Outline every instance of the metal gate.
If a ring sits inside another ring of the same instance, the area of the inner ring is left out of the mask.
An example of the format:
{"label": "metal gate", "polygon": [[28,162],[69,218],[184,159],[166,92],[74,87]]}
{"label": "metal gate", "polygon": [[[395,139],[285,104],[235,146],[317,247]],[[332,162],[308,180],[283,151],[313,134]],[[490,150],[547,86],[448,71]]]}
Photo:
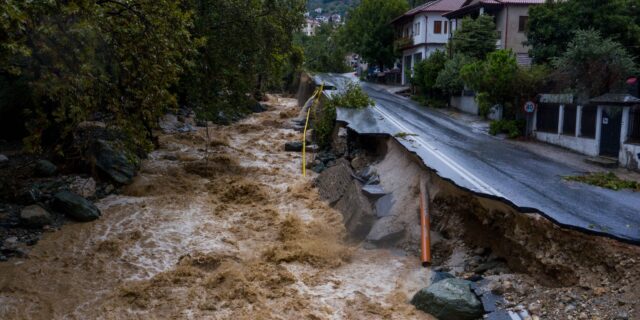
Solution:
{"label": "metal gate", "polygon": [[602,113],[600,147],[600,155],[618,158],[619,154],[620,146],[621,120],[622,116],[622,108],[610,107],[604,107]]}

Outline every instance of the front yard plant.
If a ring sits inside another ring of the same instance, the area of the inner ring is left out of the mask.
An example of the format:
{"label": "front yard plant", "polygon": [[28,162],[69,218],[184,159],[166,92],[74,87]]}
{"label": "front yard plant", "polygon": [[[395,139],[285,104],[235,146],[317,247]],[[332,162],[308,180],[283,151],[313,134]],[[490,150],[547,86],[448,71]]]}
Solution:
{"label": "front yard plant", "polygon": [[333,95],[330,100],[328,100],[321,111],[315,114],[316,117],[314,125],[318,145],[322,148],[326,148],[330,146],[331,140],[331,135],[335,126],[336,116],[336,107],[355,109],[362,109],[370,106],[374,104],[372,100],[369,97],[356,82],[348,82],[345,86],[339,93]]}

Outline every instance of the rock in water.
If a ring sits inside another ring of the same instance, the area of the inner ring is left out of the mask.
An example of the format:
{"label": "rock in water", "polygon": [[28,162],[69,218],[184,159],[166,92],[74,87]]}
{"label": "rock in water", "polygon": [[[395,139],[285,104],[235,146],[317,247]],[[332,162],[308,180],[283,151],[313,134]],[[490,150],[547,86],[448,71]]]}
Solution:
{"label": "rock in water", "polygon": [[84,222],[92,221],[99,218],[101,213],[95,205],[86,199],[78,195],[68,191],[63,191],[55,194],[52,206],[54,210],[64,214],[73,219]]}
{"label": "rock in water", "polygon": [[130,184],[136,172],[136,166],[132,161],[128,159],[124,151],[115,149],[111,144],[103,140],[98,140],[96,144],[96,151],[95,155],[96,159],[96,167],[98,168],[115,182],[122,184]]}
{"label": "rock in water", "polygon": [[250,103],[248,107],[251,112],[255,113],[259,113],[264,112],[268,110],[268,108],[258,102]]}
{"label": "rock in water", "polygon": [[0,168],[4,167],[5,166],[9,163],[9,160],[7,156],[3,154],[0,154]]}
{"label": "rock in water", "polygon": [[285,145],[285,151],[290,152],[301,152],[303,147],[303,146],[302,142],[295,141],[293,142],[286,142]]}
{"label": "rock in water", "polygon": [[69,190],[81,196],[86,198],[93,197],[96,191],[96,181],[92,178],[73,177],[69,185]]}
{"label": "rock in water", "polygon": [[414,296],[411,302],[417,308],[430,314],[441,320],[471,320],[481,318],[483,314],[482,304],[470,289],[470,282],[465,280],[453,278],[451,279],[445,279],[433,284],[428,287],[421,290]]}
{"label": "rock in water", "polygon": [[39,176],[46,177],[52,176],[56,173],[57,169],[57,168],[54,164],[49,161],[45,160],[37,160],[35,168],[36,172]]}
{"label": "rock in water", "polygon": [[28,227],[34,227],[38,228],[52,223],[52,219],[50,213],[39,205],[33,205],[25,207],[21,210],[20,215],[20,219],[23,224]]}

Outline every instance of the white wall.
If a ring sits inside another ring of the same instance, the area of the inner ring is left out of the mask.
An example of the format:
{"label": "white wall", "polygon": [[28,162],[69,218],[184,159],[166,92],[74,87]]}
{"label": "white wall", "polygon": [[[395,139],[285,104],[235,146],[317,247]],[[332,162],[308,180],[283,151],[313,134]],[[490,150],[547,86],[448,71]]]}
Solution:
{"label": "white wall", "polygon": [[[450,32],[448,24],[449,24],[449,20],[437,13],[428,13],[426,19],[427,26],[427,30],[426,34],[427,34],[426,42],[430,44],[435,43],[446,44],[448,41]],[[439,34],[434,33],[434,21],[442,21],[442,26],[441,33]],[[444,33],[445,23],[447,26],[447,33]]]}
{"label": "white wall", "polygon": [[477,102],[475,101],[475,97],[471,96],[452,96],[450,100],[450,105],[455,108],[466,113],[478,115],[479,109]]}
{"label": "white wall", "polygon": [[624,107],[622,116],[621,131],[621,149],[619,155],[619,162],[620,166],[624,167],[631,170],[640,171],[640,145],[636,144],[626,143],[629,134],[628,132],[630,120],[630,107]]}
{"label": "white wall", "polygon": [[426,31],[427,19],[425,15],[423,15],[425,14],[415,15],[412,26],[416,24],[416,23],[420,23],[420,29],[419,34],[415,33],[414,32],[413,39],[413,43],[416,44],[420,44],[425,42],[426,36]]}
{"label": "white wall", "polygon": [[599,156],[599,149],[595,139],[585,138],[559,134],[555,133],[535,132],[534,134],[537,140],[564,147],[586,155],[593,156]]}
{"label": "white wall", "polygon": [[640,145],[636,144],[622,144],[619,159],[620,166],[624,167],[631,170],[640,171]]}

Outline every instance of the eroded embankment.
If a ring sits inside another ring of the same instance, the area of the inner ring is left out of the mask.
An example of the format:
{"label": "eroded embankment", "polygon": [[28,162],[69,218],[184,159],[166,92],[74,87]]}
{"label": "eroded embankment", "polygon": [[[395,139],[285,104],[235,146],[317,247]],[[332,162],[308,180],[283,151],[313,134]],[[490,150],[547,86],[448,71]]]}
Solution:
{"label": "eroded embankment", "polygon": [[[419,246],[418,192],[420,180],[425,181],[430,195],[435,266],[464,278],[477,279],[484,277],[493,282],[490,287],[507,298],[506,308],[527,308],[531,313],[544,319],[613,319],[617,317],[632,319],[640,318],[637,301],[640,296],[640,248],[610,239],[561,228],[538,214],[524,213],[498,200],[480,197],[462,189],[440,177],[394,139],[386,137],[362,136],[349,132],[348,150],[343,151],[347,162],[356,176],[362,177],[373,170],[377,174],[384,193],[391,196],[391,208],[381,207],[377,200],[369,202],[374,216],[363,220],[370,228],[366,232],[358,231],[368,242],[382,246],[392,245],[401,247],[417,255]],[[350,199],[359,199],[346,189],[345,194]],[[342,209],[337,202],[334,207]]]}
{"label": "eroded embankment", "polygon": [[46,234],[27,257],[0,263],[0,319],[364,319],[430,319],[406,303],[414,291],[428,284],[428,272],[420,268],[416,258],[385,249],[365,250],[344,241],[345,232],[341,215],[320,199],[309,178],[300,177],[300,154],[284,152],[282,147],[285,142],[299,139],[300,133],[288,128],[288,120],[298,112],[294,99],[271,97],[267,111],[230,126],[213,126],[188,133],[162,134],[159,139],[160,146],[143,164],[139,176],[118,195],[112,195],[97,203],[104,215],[91,223],[65,225],[60,231]]}

